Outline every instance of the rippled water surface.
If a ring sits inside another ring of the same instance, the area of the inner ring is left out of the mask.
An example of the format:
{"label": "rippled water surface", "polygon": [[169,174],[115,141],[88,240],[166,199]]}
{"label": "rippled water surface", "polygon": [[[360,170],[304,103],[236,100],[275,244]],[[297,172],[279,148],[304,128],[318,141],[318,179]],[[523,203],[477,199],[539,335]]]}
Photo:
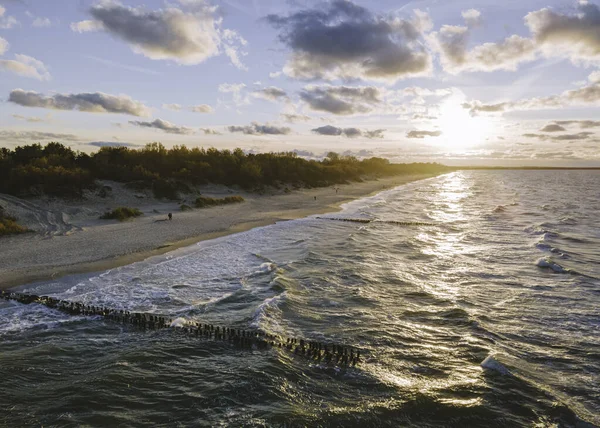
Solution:
{"label": "rippled water surface", "polygon": [[[412,183],[346,205],[343,212],[331,216],[383,220],[366,224],[306,219],[286,222],[203,243],[156,258],[98,274],[26,286],[20,290],[85,303],[161,314],[241,328],[257,328],[270,333],[347,343],[365,350],[364,362],[355,368],[336,369],[302,359],[279,349],[245,350],[226,343],[190,337],[175,329],[144,331],[95,317],[73,317],[36,305],[0,302],[0,426],[90,426],[459,426],[600,426],[600,173],[591,171],[472,171],[454,173]],[[399,226],[384,221],[431,222],[436,226]]]}

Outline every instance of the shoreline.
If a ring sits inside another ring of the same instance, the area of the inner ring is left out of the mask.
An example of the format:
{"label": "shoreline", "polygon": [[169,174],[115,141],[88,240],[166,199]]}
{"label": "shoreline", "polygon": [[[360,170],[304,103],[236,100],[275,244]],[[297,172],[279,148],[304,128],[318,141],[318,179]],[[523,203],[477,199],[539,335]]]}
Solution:
{"label": "shoreline", "polygon": [[[168,226],[176,226],[184,222],[183,231],[177,229],[166,231],[156,229],[159,215],[151,215],[142,220],[96,225],[63,235],[48,238],[36,233],[3,238],[0,242],[8,251],[0,250],[0,289],[8,289],[36,282],[55,280],[68,276],[104,271],[144,260],[204,241],[243,232],[255,228],[318,214],[337,212],[342,204],[373,195],[411,182],[433,177],[439,174],[420,174],[416,175],[403,175],[337,186],[340,192],[334,192],[332,187],[295,190],[288,194],[279,194],[266,196],[250,195],[245,203],[206,209],[196,209],[190,212],[175,212],[174,219]],[[100,251],[88,248],[91,241],[99,244]]]}

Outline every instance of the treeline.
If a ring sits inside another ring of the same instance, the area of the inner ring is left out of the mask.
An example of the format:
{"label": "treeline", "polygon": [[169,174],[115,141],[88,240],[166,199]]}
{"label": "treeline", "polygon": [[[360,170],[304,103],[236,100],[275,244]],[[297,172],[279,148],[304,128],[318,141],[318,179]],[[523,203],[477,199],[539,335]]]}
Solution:
{"label": "treeline", "polygon": [[240,149],[230,150],[178,147],[167,149],[160,143],[147,144],[143,149],[132,149],[124,147],[104,147],[92,154],[77,152],[59,143],[50,143],[45,146],[38,144],[19,146],[14,149],[0,148],[0,192],[21,196],[43,194],[73,197],[81,196],[84,190],[94,188],[97,178],[127,183],[137,187],[152,188],[156,196],[176,199],[178,192],[187,191],[189,185],[212,183],[228,185],[238,185],[247,190],[252,191],[270,185],[288,184],[298,186],[317,187],[352,181],[358,181],[367,176],[389,176],[403,174],[444,172],[450,168],[435,163],[394,164],[385,159],[375,157],[361,160],[351,156],[342,156],[331,152],[323,161],[307,160],[299,157],[293,152],[247,154]]}

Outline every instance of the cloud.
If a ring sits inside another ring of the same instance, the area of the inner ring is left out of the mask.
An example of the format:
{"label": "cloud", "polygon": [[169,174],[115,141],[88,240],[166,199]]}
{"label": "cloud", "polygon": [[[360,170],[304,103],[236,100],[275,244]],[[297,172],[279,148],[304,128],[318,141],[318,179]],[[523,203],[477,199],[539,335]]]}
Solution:
{"label": "cloud", "polygon": [[337,115],[343,115],[364,114],[372,111],[375,105],[381,102],[379,89],[372,86],[353,87],[341,86],[306,86],[300,93],[300,98],[313,110],[318,111],[322,111]]}
{"label": "cloud", "polygon": [[547,8],[528,13],[525,18],[526,24],[529,28],[537,44],[544,49],[547,54],[553,55],[557,53],[570,55],[572,60],[600,60],[600,9],[597,5],[584,1],[578,1],[578,14],[572,15],[561,14]]}
{"label": "cloud", "polygon": [[591,128],[600,127],[600,121],[586,120],[565,120],[563,121],[556,121],[555,123],[562,126],[577,125],[581,128],[586,129]]}
{"label": "cloud", "polygon": [[86,144],[88,145],[98,147],[139,147],[139,145],[137,144],[122,142],[113,142],[98,141],[94,142],[90,142]]}
{"label": "cloud", "polygon": [[37,17],[33,20],[32,25],[34,27],[41,28],[46,27],[50,27],[52,24],[50,18]]}
{"label": "cloud", "polygon": [[70,27],[72,31],[80,33],[98,31],[104,30],[104,26],[101,21],[88,20],[84,20],[76,23],[71,23]]}
{"label": "cloud", "polygon": [[182,108],[183,107],[179,104],[163,104],[162,107],[164,109],[175,111],[180,111]]}
{"label": "cloud", "polygon": [[[205,104],[199,104],[201,105],[192,106],[188,107],[189,111],[197,113],[213,113],[214,109],[210,106]],[[172,104],[163,104],[162,107],[163,109],[175,111],[180,111],[185,108],[179,104],[174,103]]]}
{"label": "cloud", "polygon": [[557,124],[549,124],[540,129],[541,132],[557,132],[563,131],[567,130],[563,127]]}
{"label": "cloud", "polygon": [[531,138],[536,138],[545,141],[567,141],[586,140],[595,134],[592,132],[579,132],[581,133],[574,134],[550,135],[530,133],[523,134],[524,137]]}
{"label": "cloud", "polygon": [[288,135],[292,130],[288,127],[280,127],[273,125],[265,124],[263,125],[253,121],[251,125],[243,126],[230,126],[226,128],[232,133],[241,133],[249,135]]}
{"label": "cloud", "polygon": [[156,119],[152,122],[140,121],[129,121],[130,124],[141,127],[149,128],[153,128],[172,134],[186,135],[193,134],[195,131],[192,129],[187,127],[174,125],[173,123],[160,119]]}
{"label": "cloud", "polygon": [[470,32],[469,27],[445,25],[437,32],[431,33],[428,37],[431,47],[440,54],[441,62],[445,71],[454,74],[462,72],[473,72],[477,71],[490,72],[498,70],[504,70],[515,71],[521,63],[535,60],[537,56],[537,47],[533,40],[516,35],[510,36],[498,43],[485,43],[468,50]]}
{"label": "cloud", "polygon": [[130,97],[125,95],[112,95],[98,92],[94,93],[64,94],[56,94],[49,96],[45,96],[39,93],[32,91],[26,91],[22,89],[14,89],[9,96],[8,101],[26,107],[35,107],[59,110],[75,110],[84,112],[101,113],[121,113],[136,116],[150,116],[151,112],[149,108],[142,103],[134,100]]}
{"label": "cloud", "polygon": [[441,135],[441,131],[437,131],[417,130],[411,130],[413,131],[409,131],[406,135],[407,138],[416,139],[422,139],[426,137],[437,137]]}
{"label": "cloud", "polygon": [[72,134],[65,134],[31,131],[0,130],[0,139],[4,142],[25,143],[59,141],[79,141],[78,137]]}
{"label": "cloud", "polygon": [[481,12],[475,9],[470,9],[468,10],[460,12],[465,22],[468,27],[476,27],[480,25],[482,21],[481,16]]}
{"label": "cloud", "polygon": [[24,116],[17,114],[13,114],[12,117],[18,120],[22,120],[31,123],[37,123],[46,121],[46,120],[50,118],[48,116],[46,119],[39,117],[32,117]]}
{"label": "cloud", "polygon": [[469,109],[472,115],[476,115],[480,113],[500,112],[526,110],[553,109],[559,109],[571,106],[600,105],[600,84],[593,84],[591,85],[582,87],[577,89],[565,91],[561,94],[520,100],[512,102],[504,102],[493,104],[484,104],[479,101],[475,101],[467,102],[462,104],[463,108]]}
{"label": "cloud", "polygon": [[426,75],[432,70],[431,57],[420,43],[423,29],[428,27],[427,15],[420,11],[414,21],[409,21],[390,16],[377,16],[368,10],[349,1],[343,0],[335,0],[317,8],[299,11],[288,16],[270,15],[265,19],[281,31],[280,40],[293,51],[283,70],[288,76],[298,79],[324,79],[328,80],[341,79],[368,79],[394,81],[403,78]]}
{"label": "cloud", "polygon": [[10,45],[9,44],[4,38],[0,37],[0,55],[2,55],[8,50]]}
{"label": "cloud", "polygon": [[6,9],[0,5],[0,29],[9,29],[14,27],[20,25],[19,21],[17,20],[12,16],[10,16],[6,15]]}
{"label": "cloud", "polygon": [[311,120],[311,117],[307,116],[308,115],[294,114],[281,114],[285,121],[290,123],[305,122]]}
{"label": "cloud", "polygon": [[107,0],[93,6],[88,10],[93,19],[70,24],[72,29],[77,32],[104,31],[128,43],[133,51],[155,60],[170,60],[184,65],[198,64],[211,57],[218,55],[223,51],[237,68],[245,68],[239,59],[238,47],[247,42],[234,31],[221,28],[222,20],[215,17],[217,8],[209,5],[205,0],[180,0],[181,8],[176,7],[175,4],[168,4],[166,8],[150,11],[140,7],[129,7],[112,0]]}
{"label": "cloud", "polygon": [[200,128],[200,132],[201,131],[206,135],[221,135],[221,133],[213,129],[209,128]]}
{"label": "cloud", "polygon": [[250,103],[249,97],[242,94],[247,86],[243,83],[235,84],[227,83],[223,83],[218,86],[218,91],[221,93],[230,93],[232,94],[234,105],[239,106],[246,105]]}
{"label": "cloud", "polygon": [[24,77],[28,77],[40,80],[50,80],[51,76],[43,62],[29,56],[20,54],[15,54],[15,60],[10,60],[0,59],[0,71],[7,71]]}
{"label": "cloud", "polygon": [[214,109],[210,106],[206,104],[201,104],[199,105],[191,106],[190,109],[192,112],[199,113],[213,113],[214,111]]}
{"label": "cloud", "polygon": [[338,136],[342,135],[349,138],[353,138],[361,136],[371,139],[376,138],[383,138],[384,129],[368,130],[361,130],[357,128],[352,127],[348,128],[341,128],[330,125],[327,125],[310,130],[313,132],[320,135],[333,136]]}
{"label": "cloud", "polygon": [[374,130],[369,130],[363,131],[363,136],[370,139],[381,138],[385,137],[384,136],[385,129],[376,129]]}
{"label": "cloud", "polygon": [[596,70],[591,73],[590,74],[588,77],[588,81],[592,83],[600,83],[600,70]]}
{"label": "cloud", "polygon": [[277,87],[271,86],[272,87],[263,88],[255,91],[251,94],[256,97],[271,101],[290,100],[285,90]]}

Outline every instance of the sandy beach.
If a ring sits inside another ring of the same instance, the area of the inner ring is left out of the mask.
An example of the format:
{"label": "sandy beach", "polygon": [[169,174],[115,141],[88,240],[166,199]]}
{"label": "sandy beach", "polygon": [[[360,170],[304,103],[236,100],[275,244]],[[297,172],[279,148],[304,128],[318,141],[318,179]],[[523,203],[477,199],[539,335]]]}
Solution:
{"label": "sandy beach", "polygon": [[[157,200],[148,192],[126,190],[118,183],[107,183],[111,189],[108,196],[100,197],[96,194],[88,194],[83,201],[67,201],[48,199],[25,200],[0,194],[0,204],[34,232],[0,239],[0,290],[40,280],[54,279],[66,275],[104,270],[138,261],[201,241],[247,230],[252,228],[321,213],[336,212],[343,203],[412,181],[429,177],[428,175],[406,175],[336,186],[338,191],[333,187],[295,190],[289,193],[280,190],[258,195],[219,186],[203,186],[200,190],[203,196],[216,197],[240,195],[246,199],[244,203],[181,212],[179,208],[181,203],[192,205],[193,197],[184,200],[168,202]],[[99,214],[119,206],[137,207],[145,214],[141,217],[125,222],[98,220]],[[173,212],[173,221],[166,220],[168,212]]]}

